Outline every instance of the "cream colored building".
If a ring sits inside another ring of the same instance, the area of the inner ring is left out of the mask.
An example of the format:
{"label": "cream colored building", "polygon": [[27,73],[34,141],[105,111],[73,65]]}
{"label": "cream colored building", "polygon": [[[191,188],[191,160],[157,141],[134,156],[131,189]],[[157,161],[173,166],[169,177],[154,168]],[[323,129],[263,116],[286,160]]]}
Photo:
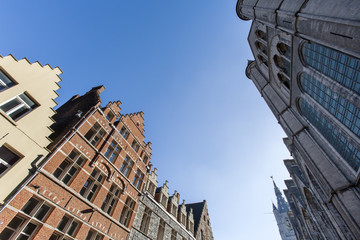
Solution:
{"label": "cream colored building", "polygon": [[59,67],[53,68],[48,65],[42,66],[39,62],[31,63],[25,58],[18,61],[11,55],[4,57],[0,56],[0,187],[0,204],[4,204],[11,196],[13,191],[16,191],[36,167],[44,158],[48,153],[46,147],[51,141],[47,138],[52,132],[50,126],[54,121],[50,118],[56,113],[53,109],[57,104],[54,99],[59,95],[55,92],[60,88],[58,84],[61,80],[59,76],[62,72]]}

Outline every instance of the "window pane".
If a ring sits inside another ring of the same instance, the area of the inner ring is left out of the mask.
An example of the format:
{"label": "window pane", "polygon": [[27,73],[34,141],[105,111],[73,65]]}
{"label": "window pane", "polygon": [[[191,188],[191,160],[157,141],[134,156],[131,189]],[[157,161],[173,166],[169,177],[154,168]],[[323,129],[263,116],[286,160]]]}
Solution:
{"label": "window pane", "polygon": [[36,105],[27,95],[23,93],[24,94],[20,94],[19,96],[29,107],[33,109],[34,107],[35,109]]}
{"label": "window pane", "polygon": [[5,112],[7,112],[12,109],[16,107],[21,104],[21,101],[18,99],[16,98],[0,106],[0,109],[4,111]]}
{"label": "window pane", "polygon": [[29,215],[31,215],[31,213],[34,209],[39,203],[39,200],[32,198],[25,204],[25,205],[22,209],[23,212]]}
{"label": "window pane", "polygon": [[45,217],[49,211],[50,209],[50,207],[44,204],[44,205],[41,206],[41,207],[35,215],[35,219],[36,218],[40,221],[42,221]]}

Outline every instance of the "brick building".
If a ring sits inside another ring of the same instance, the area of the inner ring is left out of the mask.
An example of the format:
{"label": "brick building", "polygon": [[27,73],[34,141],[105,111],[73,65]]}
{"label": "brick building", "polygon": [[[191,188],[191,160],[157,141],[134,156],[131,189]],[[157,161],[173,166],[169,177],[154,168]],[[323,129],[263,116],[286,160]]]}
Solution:
{"label": "brick building", "polygon": [[246,70],[247,77],[252,80],[286,134],[284,141],[293,158],[284,161],[292,179],[285,181],[287,188],[284,192],[292,212],[289,218],[298,239],[360,239],[360,190],[359,186],[360,172],[360,28],[360,1],[346,0],[331,1],[323,0],[238,0],[236,10],[240,19],[253,21],[247,38],[255,61],[249,61]]}
{"label": "brick building", "polygon": [[[151,166],[151,142],[144,143],[144,121],[142,112],[132,114],[120,115],[121,101],[109,102],[105,107],[101,107],[100,93],[104,90],[103,85],[92,89],[82,96],[76,95],[59,108],[54,118],[55,122],[52,126],[54,132],[50,137],[53,141],[48,147],[51,152],[35,173],[17,193],[12,201],[8,202],[1,210],[0,219],[0,239],[49,239],[53,240],[68,239],[104,240],[108,239],[121,240],[128,239],[135,223],[135,215],[140,218],[143,200],[148,196],[147,190],[156,190],[157,184],[154,171],[150,174]],[[193,239],[191,234],[184,239]],[[166,221],[165,226],[171,224]],[[179,234],[176,239],[181,239]]]}

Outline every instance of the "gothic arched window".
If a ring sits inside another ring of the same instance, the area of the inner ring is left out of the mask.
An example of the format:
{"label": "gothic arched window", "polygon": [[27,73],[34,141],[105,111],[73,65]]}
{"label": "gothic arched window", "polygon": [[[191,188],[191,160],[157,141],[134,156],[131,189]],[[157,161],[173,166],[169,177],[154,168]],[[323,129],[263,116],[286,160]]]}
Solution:
{"label": "gothic arched window", "polygon": [[360,151],[342,135],[336,127],[325,118],[323,114],[316,110],[304,99],[300,98],[299,102],[299,107],[301,112],[306,119],[318,130],[337,151],[350,166],[356,171],[358,171],[360,164]]}
{"label": "gothic arched window", "polygon": [[290,58],[290,47],[286,44],[282,42],[281,42],[277,44],[277,49],[279,52],[281,54],[288,58]]}
{"label": "gothic arched window", "polygon": [[300,76],[300,84],[303,90],[309,95],[317,102],[328,111],[355,134],[360,138],[360,109],[358,108],[341,96],[333,91],[331,89],[320,82],[313,77],[303,72]]}
{"label": "gothic arched window", "polygon": [[256,40],[255,45],[259,51],[263,52],[266,56],[267,54],[267,50],[266,46],[262,43],[258,41],[257,42]]}
{"label": "gothic arched window", "polygon": [[264,31],[258,29],[258,30],[255,31],[255,35],[259,38],[260,38],[266,41],[267,40],[266,35]]}
{"label": "gothic arched window", "polygon": [[305,43],[302,47],[301,51],[302,53],[302,57],[306,64],[312,67],[320,72],[336,81],[342,85],[360,94],[360,60],[340,52],[321,45],[314,43]]}

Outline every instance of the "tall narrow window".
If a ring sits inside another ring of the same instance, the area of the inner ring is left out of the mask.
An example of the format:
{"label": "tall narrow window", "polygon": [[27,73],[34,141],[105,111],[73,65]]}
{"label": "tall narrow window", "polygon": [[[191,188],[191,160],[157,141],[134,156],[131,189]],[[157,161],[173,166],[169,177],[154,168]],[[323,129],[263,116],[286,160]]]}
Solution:
{"label": "tall narrow window", "polygon": [[15,121],[16,121],[34,109],[38,106],[27,94],[23,93],[19,95],[4,103],[0,105],[0,109],[3,111],[10,117]]}
{"label": "tall narrow window", "polygon": [[134,163],[130,158],[129,156],[125,156],[127,157],[125,158],[123,163],[120,169],[121,172],[127,177],[129,177],[129,175],[131,171],[134,164]]}
{"label": "tall narrow window", "polygon": [[140,188],[142,184],[144,176],[144,175],[139,168],[136,172],[136,174],[133,181],[133,185],[138,189],[140,190]]}
{"label": "tall narrow window", "polygon": [[314,109],[306,100],[300,99],[299,102],[299,106],[302,113],[309,121],[327,140],[337,151],[352,168],[356,171],[358,171],[360,164],[360,151],[349,142],[339,131],[332,123],[328,122],[324,116],[319,112]]}
{"label": "tall narrow window", "polygon": [[176,240],[177,232],[173,229],[172,228],[171,235],[171,240]]}
{"label": "tall narrow window", "polygon": [[150,208],[146,207],[145,208],[144,213],[142,219],[140,227],[140,231],[144,233],[146,235],[148,232],[150,223],[151,215],[152,212]]}
{"label": "tall narrow window", "polygon": [[355,134],[360,138],[360,109],[355,106],[344,98],[324,85],[313,77],[303,72],[300,76],[300,83],[305,92],[308,94],[317,102],[327,110],[342,123],[347,127]]}
{"label": "tall narrow window", "polygon": [[113,111],[109,111],[107,115],[106,114],[106,118],[109,122],[110,121],[116,116],[111,112]]}
{"label": "tall narrow window", "polygon": [[161,219],[160,218],[159,228],[158,226],[157,240],[162,240],[164,239],[165,227],[165,221]]}
{"label": "tall narrow window", "polygon": [[0,68],[0,91],[1,91],[15,85],[15,84]]}
{"label": "tall narrow window", "polygon": [[89,177],[80,191],[80,195],[81,195],[90,201],[92,201],[98,190],[99,190],[102,183],[104,179],[104,177],[98,169],[94,169]]}
{"label": "tall narrow window", "polygon": [[138,152],[139,148],[139,144],[134,140],[132,143],[131,147],[136,151],[134,152]]}
{"label": "tall narrow window", "polygon": [[19,239],[23,240],[32,239],[37,230],[41,227],[42,223],[44,222],[51,211],[51,207],[41,200],[35,198],[31,198],[23,207],[20,212],[21,214],[16,215],[4,229],[0,234],[0,239]]}
{"label": "tall narrow window", "polygon": [[130,135],[128,131],[127,131],[125,127],[122,127],[120,131],[120,133],[123,137],[126,141],[129,135]]}
{"label": "tall narrow window", "polygon": [[126,200],[120,217],[119,222],[125,226],[128,227],[129,223],[133,213],[135,205],[135,202],[129,197],[128,196]]}
{"label": "tall narrow window", "polygon": [[360,94],[360,60],[340,52],[321,45],[314,43],[305,43],[302,48],[302,56],[306,64],[307,64],[320,72],[336,81],[342,85]]}
{"label": "tall narrow window", "polygon": [[[72,217],[65,215],[60,221],[57,227],[57,231],[53,233],[51,237],[50,238],[51,240],[64,239],[74,239],[79,229],[81,224]],[[64,236],[66,233],[66,237]]]}
{"label": "tall narrow window", "polygon": [[101,240],[105,237],[103,235],[92,229],[90,229],[85,240]]}
{"label": "tall narrow window", "polygon": [[67,185],[69,185],[74,178],[85,161],[85,160],[80,154],[73,150],[58,167],[54,172],[53,175],[58,179]]}
{"label": "tall narrow window", "polygon": [[105,131],[101,128],[100,124],[96,123],[95,123],[91,129],[86,133],[85,137],[95,148],[99,143],[101,139],[102,139],[105,134]]}
{"label": "tall narrow window", "polygon": [[114,161],[117,157],[119,154],[121,149],[119,145],[114,141],[112,141],[110,145],[106,151],[104,155],[105,155],[105,157],[109,159],[110,162],[114,162]]}
{"label": "tall narrow window", "polygon": [[120,188],[118,187],[114,184],[112,184],[109,191],[104,200],[103,205],[102,203],[101,209],[110,215],[112,214],[112,211],[117,203],[119,199],[120,192]]}
{"label": "tall narrow window", "polygon": [[0,147],[0,176],[3,174],[15,164],[21,157],[12,151],[7,147],[3,145],[3,146]]}

